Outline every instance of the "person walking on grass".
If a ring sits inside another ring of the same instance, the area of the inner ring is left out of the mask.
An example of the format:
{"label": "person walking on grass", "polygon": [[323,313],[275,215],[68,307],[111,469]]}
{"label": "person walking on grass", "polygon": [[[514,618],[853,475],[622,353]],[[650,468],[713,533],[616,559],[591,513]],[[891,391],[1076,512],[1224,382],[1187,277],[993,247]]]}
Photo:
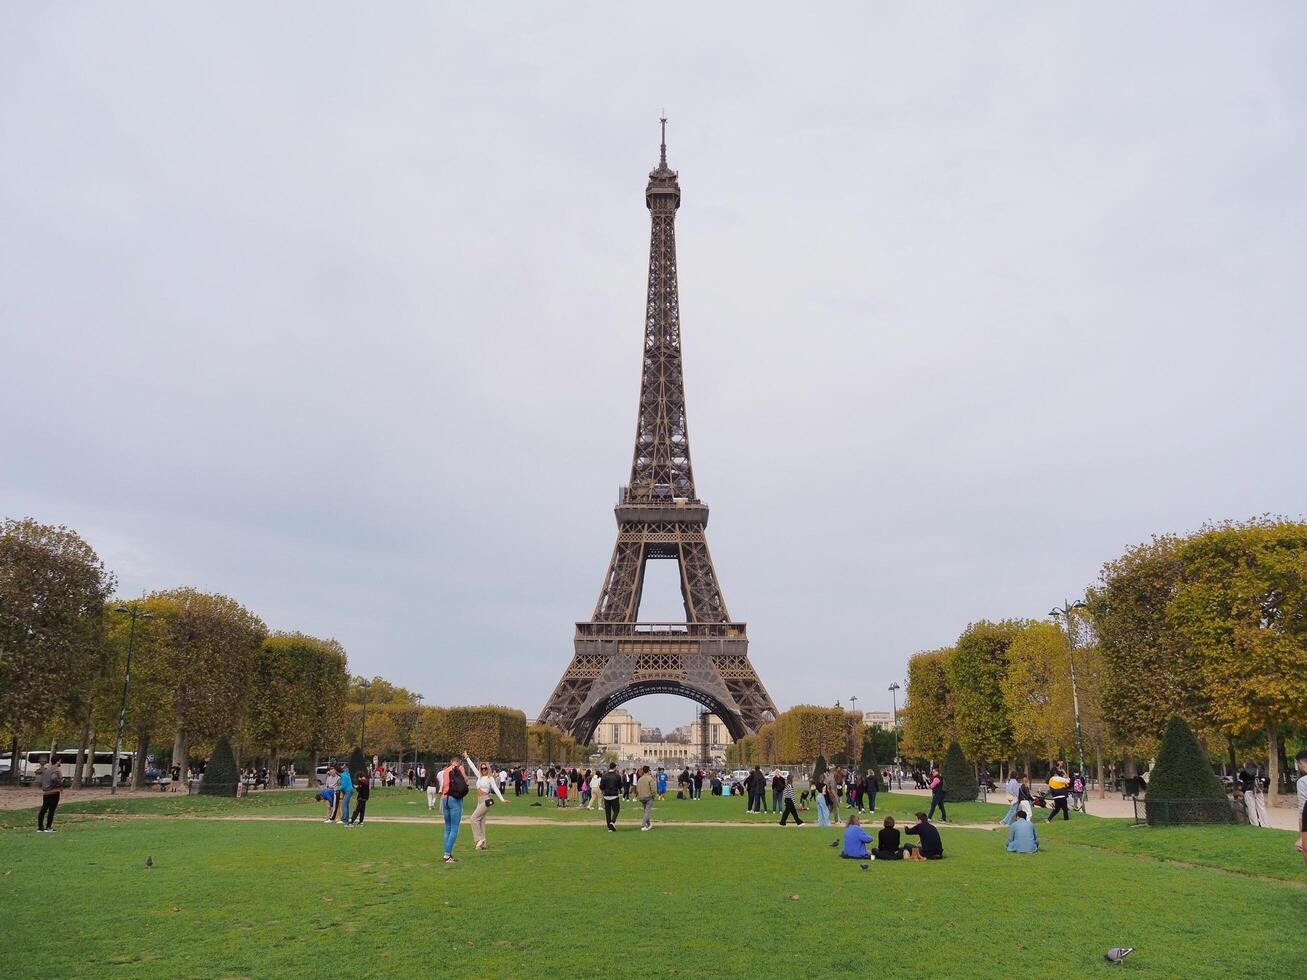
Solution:
{"label": "person walking on grass", "polygon": [[780,826],[786,826],[788,817],[793,817],[796,826],[803,826],[804,822],[799,816],[795,806],[795,795],[793,783],[793,772],[785,778],[784,787],[782,792],[783,810],[780,822]]}
{"label": "person walking on grass", "polygon": [[364,823],[366,806],[370,796],[370,781],[367,771],[363,770],[358,773],[354,785],[357,798],[354,811],[350,819],[350,825],[361,827]]}
{"label": "person walking on grass", "polygon": [[929,819],[933,819],[936,809],[939,808],[941,822],[947,822],[945,806],[945,785],[939,768],[931,768],[929,785],[932,795],[931,804],[929,810]]}
{"label": "person walking on grass", "polygon": [[818,774],[813,790],[816,800],[819,827],[827,827],[831,826],[829,805],[827,793],[826,773]]}
{"label": "person walking on grass", "polygon": [[616,832],[616,823],[620,810],[621,796],[623,789],[623,780],[621,774],[617,772],[616,763],[610,763],[608,769],[601,778],[600,787],[606,824],[608,832]]}
{"label": "person walking on grass", "polygon": [[868,769],[866,776],[866,805],[870,814],[875,814],[876,810],[876,802],[877,796],[881,789],[880,779],[875,769]]}
{"label": "person walking on grass", "polygon": [[38,815],[38,832],[47,833],[57,832],[52,825],[60,798],[63,780],[60,760],[56,757],[40,771],[39,783],[42,795],[42,802]]}
{"label": "person walking on grass", "polygon": [[656,792],[656,784],[654,778],[650,773],[650,767],[646,765],[640,769],[640,774],[636,782],[635,790],[637,800],[643,806],[643,813],[640,831],[647,831],[652,829],[652,813]]}
{"label": "person walking on grass", "polygon": [[1004,826],[1011,825],[1019,808],[1019,801],[1021,786],[1020,774],[1014,771],[1010,775],[1005,787],[1009,806],[1008,812],[999,823]]}
{"label": "person walking on grass", "polygon": [[1260,767],[1250,759],[1237,776],[1243,796],[1248,821],[1252,826],[1265,827],[1270,826],[1266,803],[1265,790],[1269,782],[1262,774]]}
{"label": "person walking on grass", "polygon": [[656,781],[657,793],[657,799],[660,801],[664,800],[667,791],[668,777],[664,767],[660,766],[657,771]]}
{"label": "person walking on grass", "polygon": [[443,852],[442,861],[447,864],[456,863],[453,853],[461,822],[463,800],[469,789],[465,771],[462,762],[457,755],[451,755],[449,764],[438,773],[438,788],[441,799],[441,810],[444,823]]}
{"label": "person walking on grass", "polygon": [[486,823],[489,807],[493,805],[492,793],[499,798],[500,802],[507,806],[508,801],[504,797],[498,780],[488,764],[482,762],[476,784],[476,805],[470,821],[475,841],[475,850],[482,851],[487,850]]}
{"label": "person walking on grass", "polygon": [[1060,810],[1064,820],[1069,820],[1068,797],[1070,782],[1060,764],[1056,764],[1049,778],[1048,783],[1053,805],[1045,822],[1052,822]]}

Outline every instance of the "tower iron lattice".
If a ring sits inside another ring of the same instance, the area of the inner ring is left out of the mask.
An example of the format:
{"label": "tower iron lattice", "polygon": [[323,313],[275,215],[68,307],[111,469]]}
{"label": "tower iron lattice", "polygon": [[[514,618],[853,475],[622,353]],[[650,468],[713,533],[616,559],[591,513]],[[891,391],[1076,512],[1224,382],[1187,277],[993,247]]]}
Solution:
{"label": "tower iron lattice", "polygon": [[[776,715],[776,708],[749,658],[746,624],[730,618],[707,544],[708,507],[697,497],[690,454],[683,376],[674,220],[681,196],[677,173],[667,166],[664,117],[659,164],[650,174],[645,197],[652,218],[641,384],[630,482],[619,490],[616,508],[618,538],[590,621],[576,623],[573,658],[538,718],[569,733],[582,743],[589,743],[601,718],[628,700],[647,694],[671,693],[692,699],[717,715],[735,739],[753,732]],[[637,620],[647,561],[676,560],[686,621],[677,623],[645,623]]]}

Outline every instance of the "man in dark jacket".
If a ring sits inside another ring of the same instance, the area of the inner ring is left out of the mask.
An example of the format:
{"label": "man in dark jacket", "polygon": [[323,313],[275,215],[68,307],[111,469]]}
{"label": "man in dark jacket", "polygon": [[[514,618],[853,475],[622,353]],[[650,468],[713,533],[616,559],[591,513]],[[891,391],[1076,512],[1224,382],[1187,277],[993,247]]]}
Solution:
{"label": "man in dark jacket", "polygon": [[785,779],[777,768],[773,773],[771,780],[771,812],[776,813],[781,812],[782,802],[785,786]]}
{"label": "man in dark jacket", "polygon": [[907,835],[919,837],[921,842],[919,846],[909,845],[910,851],[914,859],[922,859],[931,860],[942,859],[944,855],[940,835],[936,827],[930,823],[926,813],[918,811],[916,815],[918,823],[904,831]]}
{"label": "man in dark jacket", "polygon": [[617,770],[615,763],[610,763],[607,771],[600,777],[600,791],[603,801],[603,805],[607,829],[611,832],[616,832],[616,823],[620,810],[620,804],[624,786],[624,780]]}

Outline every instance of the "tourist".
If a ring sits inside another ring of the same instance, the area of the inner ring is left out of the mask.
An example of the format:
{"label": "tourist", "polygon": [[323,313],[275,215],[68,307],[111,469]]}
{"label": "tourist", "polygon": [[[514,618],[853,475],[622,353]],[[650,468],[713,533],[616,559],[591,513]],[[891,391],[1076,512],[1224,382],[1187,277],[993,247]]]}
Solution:
{"label": "tourist", "polygon": [[42,795],[42,802],[38,814],[38,832],[49,833],[57,832],[52,825],[60,798],[63,780],[60,759],[55,755],[53,760],[41,769],[39,776],[39,784]]}
{"label": "tourist", "polygon": [[831,775],[827,782],[827,801],[831,819],[833,823],[838,825],[841,821],[839,810],[840,793],[843,777],[842,771],[837,768]]}
{"label": "tourist", "polygon": [[[475,850],[482,851],[487,849],[486,830],[486,820],[489,807],[495,803],[490,794],[498,796],[500,802],[508,805],[499,782],[488,764],[482,762],[476,784],[476,805],[470,821],[475,843]],[[507,781],[505,773],[504,786]]]}
{"label": "tourist", "polygon": [[783,802],[783,811],[780,822],[780,826],[786,826],[788,818],[792,816],[796,826],[803,826],[804,822],[799,816],[795,806],[795,797],[793,781],[793,773],[786,777],[782,794]]}
{"label": "tourist", "polygon": [[1006,790],[1009,809],[999,824],[1006,826],[1010,825],[1019,809],[1019,798],[1021,786],[1021,781],[1018,774],[1013,770],[1006,784]]}
{"label": "tourist", "polygon": [[348,829],[350,822],[350,807],[354,790],[353,781],[347,765],[339,764],[339,784],[338,797],[340,801],[340,818],[342,826]]}
{"label": "tourist", "polygon": [[635,789],[637,801],[641,803],[643,811],[641,831],[647,831],[653,828],[651,820],[656,790],[656,783],[650,772],[650,767],[646,765],[641,768]]}
{"label": "tourist", "polygon": [[929,818],[926,813],[918,811],[916,815],[918,823],[904,831],[907,835],[919,837],[921,842],[919,846],[909,844],[905,846],[913,860],[934,860],[944,858],[942,842],[937,828],[929,822]]}
{"label": "tourist", "polygon": [[780,813],[782,808],[781,802],[784,794],[785,784],[785,779],[781,774],[779,769],[774,769],[770,782],[771,790],[771,813]]}
{"label": "tourist", "polygon": [[456,863],[453,852],[461,822],[463,800],[469,789],[462,761],[457,755],[452,755],[448,766],[442,769],[438,775],[438,789],[441,799],[441,810],[444,823],[443,852],[442,863]]}
{"label": "tourist", "polygon": [[607,772],[601,777],[600,787],[606,824],[609,832],[616,832],[616,823],[620,810],[621,797],[623,782],[621,775],[617,772],[616,763],[610,763]]}
{"label": "tourist", "polygon": [[1061,811],[1064,821],[1069,820],[1068,795],[1070,783],[1060,763],[1055,765],[1052,773],[1049,777],[1048,784],[1053,806],[1045,821],[1051,823]]}
{"label": "tourist", "polygon": [[945,806],[945,786],[939,768],[931,768],[929,785],[932,795],[928,818],[933,819],[937,807],[939,809],[941,822],[947,822]]}
{"label": "tourist", "polygon": [[816,799],[816,804],[818,815],[818,826],[823,827],[831,827],[829,801],[827,790],[826,773],[817,774],[813,789]]}
{"label": "tourist", "polygon": [[873,842],[873,838],[862,829],[858,814],[851,812],[848,817],[843,837],[843,846],[840,854],[840,858],[849,859],[868,860],[872,858],[867,849],[867,844]]}
{"label": "tourist", "polygon": [[1264,791],[1270,782],[1263,777],[1259,766],[1250,759],[1237,775],[1239,787],[1242,792],[1248,821],[1252,826],[1265,827],[1270,826]]}
{"label": "tourist", "polygon": [[1080,813],[1085,811],[1084,797],[1086,786],[1086,781],[1083,773],[1077,771],[1072,775],[1070,788],[1072,801],[1072,808]]}
{"label": "tourist", "polygon": [[361,827],[364,823],[366,806],[370,795],[370,777],[365,769],[357,774],[354,782],[354,786],[357,798],[355,808],[348,825],[356,825]]}
{"label": "tourist", "polygon": [[328,765],[323,780],[323,789],[322,796],[327,804],[327,819],[323,821],[329,824],[335,822],[339,800],[338,788],[339,784],[339,778],[334,765]]}
{"label": "tourist", "polygon": [[565,769],[559,768],[557,772],[556,783],[556,806],[565,809],[567,805],[569,786],[568,776]]}
{"label": "tourist", "polygon": [[877,834],[877,845],[872,854],[877,860],[902,860],[904,852],[904,848],[901,843],[900,831],[895,827],[895,818],[891,815],[887,815],[884,819],[882,828]]}
{"label": "tourist", "polygon": [[664,767],[660,766],[657,771],[656,781],[657,795],[657,800],[664,801],[668,782],[668,777]]}
{"label": "tourist", "polygon": [[543,797],[545,788],[545,773],[543,767],[538,767],[535,773],[536,786],[537,790],[537,797]]}
{"label": "tourist", "polygon": [[702,795],[702,789],[705,777],[705,772],[701,769],[696,769],[691,781],[692,786],[693,800],[700,800]]}
{"label": "tourist", "polygon": [[1017,810],[1014,817],[1007,843],[1007,851],[1014,853],[1036,853],[1039,849],[1039,843],[1033,823],[1028,819],[1023,811]]}
{"label": "tourist", "polygon": [[601,795],[600,791],[601,775],[596,769],[590,776],[589,797],[589,802],[586,809],[594,809],[595,801]]}
{"label": "tourist", "polygon": [[876,803],[878,794],[887,787],[882,784],[881,779],[875,769],[868,769],[866,778],[867,808],[872,815],[876,812]]}
{"label": "tourist", "polygon": [[1019,782],[1017,802],[1018,810],[1025,813],[1027,819],[1033,819],[1033,797],[1030,788],[1029,776],[1022,772],[1019,777]]}
{"label": "tourist", "polygon": [[1302,749],[1295,756],[1296,765],[1299,776],[1296,783],[1297,806],[1300,820],[1299,837],[1296,847],[1307,862],[1307,749]]}

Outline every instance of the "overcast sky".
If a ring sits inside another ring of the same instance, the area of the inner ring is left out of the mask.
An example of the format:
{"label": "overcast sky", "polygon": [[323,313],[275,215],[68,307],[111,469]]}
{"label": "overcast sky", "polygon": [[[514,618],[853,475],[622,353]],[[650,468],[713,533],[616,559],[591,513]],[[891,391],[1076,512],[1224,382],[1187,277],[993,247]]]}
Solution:
{"label": "overcast sky", "polygon": [[[589,618],[614,541],[614,494],[630,473],[649,232],[643,192],[666,108],[670,164],[680,172],[679,263],[691,444],[699,493],[713,508],[708,538],[732,616],[748,622],[753,660],[779,706],[849,699],[879,709],[911,653],[948,644],[974,619],[1037,616],[1092,582],[1102,564],[1151,534],[1267,512],[1301,515],[1307,486],[1307,7],[1301,4],[919,5],[857,3],[804,18],[793,4],[353,5],[349,4],[6,4],[0,14],[0,514],[72,525],[94,545],[129,594],[186,584],[233,595],[277,628],[338,637],[357,672],[383,675],[440,703],[509,703],[535,715],[570,659],[574,621]],[[673,565],[654,563],[642,619],[678,615]],[[647,724],[688,722],[693,705],[672,699],[628,705]]]}

